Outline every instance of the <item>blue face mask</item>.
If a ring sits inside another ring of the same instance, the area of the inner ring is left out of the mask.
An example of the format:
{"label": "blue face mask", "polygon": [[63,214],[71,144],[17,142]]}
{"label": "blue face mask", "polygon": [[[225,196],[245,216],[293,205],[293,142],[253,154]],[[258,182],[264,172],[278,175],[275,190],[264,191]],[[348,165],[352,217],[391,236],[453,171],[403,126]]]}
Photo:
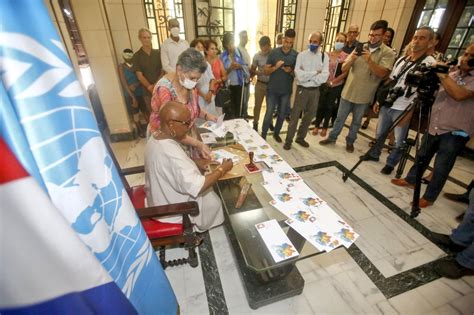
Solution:
{"label": "blue face mask", "polygon": [[310,44],[309,43],[308,48],[311,52],[316,52],[318,50],[319,46],[320,45],[314,44]]}
{"label": "blue face mask", "polygon": [[336,42],[334,46],[335,46],[335,50],[339,51],[339,50],[343,49],[344,45],[344,43],[340,42]]}

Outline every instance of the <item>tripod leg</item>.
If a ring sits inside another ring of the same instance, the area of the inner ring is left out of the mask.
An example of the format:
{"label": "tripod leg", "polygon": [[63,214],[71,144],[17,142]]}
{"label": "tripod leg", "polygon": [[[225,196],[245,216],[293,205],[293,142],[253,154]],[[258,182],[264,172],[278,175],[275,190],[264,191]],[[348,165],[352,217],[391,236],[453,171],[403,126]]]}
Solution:
{"label": "tripod leg", "polygon": [[398,165],[395,177],[398,179],[401,178],[405,168],[409,153],[411,150],[412,144],[408,141],[413,139],[407,139],[404,143],[402,149],[402,157]]}

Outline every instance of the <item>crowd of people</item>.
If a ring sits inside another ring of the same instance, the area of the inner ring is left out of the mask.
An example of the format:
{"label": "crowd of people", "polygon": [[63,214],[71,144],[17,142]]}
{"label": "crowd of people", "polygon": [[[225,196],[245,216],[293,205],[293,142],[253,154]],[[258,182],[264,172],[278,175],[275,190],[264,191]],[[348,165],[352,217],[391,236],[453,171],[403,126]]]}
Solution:
{"label": "crowd of people", "polygon": [[[305,51],[298,52],[294,49],[295,31],[291,28],[276,36],[274,49],[269,36],[262,36],[258,42],[260,50],[252,58],[247,51],[248,35],[246,31],[239,32],[239,44],[235,46],[233,33],[224,34],[221,47],[212,39],[195,39],[190,44],[179,36],[180,26],[178,20],[172,19],[168,22],[170,37],[163,42],[160,51],[152,48],[150,31],[143,28],[138,33],[142,46],[135,54],[129,49],[123,50],[123,62],[119,67],[120,76],[129,113],[141,137],[148,137],[145,157],[148,201],[150,206],[197,199],[205,212],[193,219],[200,232],[222,223],[220,200],[209,191],[209,187],[233,167],[227,159],[206,176],[202,173],[212,161],[210,148],[188,132],[196,124],[205,121],[217,121],[219,115],[225,114],[226,119],[241,118],[253,121],[253,127],[257,132],[261,124],[261,136],[265,139],[270,130],[275,141],[283,144],[283,149],[291,151],[293,140],[305,149],[311,145],[305,140],[308,134],[324,137],[318,145],[327,146],[335,144],[350,114],[352,118],[346,139],[346,151],[351,154],[360,128],[366,128],[371,117],[378,115],[377,127],[372,149],[361,158],[367,161],[379,161],[386,138],[392,139],[393,146],[380,173],[390,175],[402,157],[402,149],[408,133],[414,109],[407,111],[417,95],[417,88],[406,83],[407,74],[420,64],[431,65],[443,63],[435,49],[440,37],[428,26],[419,27],[399,57],[391,45],[395,33],[383,19],[371,24],[367,40],[361,40],[358,25],[350,25],[346,33],[337,33],[329,51],[323,51],[324,35],[317,31],[310,34]],[[474,132],[474,45],[469,45],[458,63],[449,73],[435,73],[441,85],[432,107],[432,113],[415,159],[415,163],[404,179],[392,179],[393,185],[414,187],[417,171],[424,172],[436,154],[433,170],[427,187],[418,204],[422,208],[432,205],[438,197],[459,154]],[[474,269],[473,237],[472,233],[462,235],[462,241],[453,236],[450,240],[465,247],[460,259],[451,261],[450,270],[457,268],[464,274]],[[471,209],[458,230],[474,229]],[[255,84],[255,103],[253,115],[249,115],[250,84]],[[146,132],[139,122],[139,111],[149,123]],[[280,135],[285,119],[289,124],[284,142]],[[261,113],[264,99],[266,103],[265,113]],[[395,121],[392,136],[388,133]],[[443,235],[440,240],[451,244]],[[316,126],[309,132],[311,124]],[[368,119],[362,124],[365,115]]]}

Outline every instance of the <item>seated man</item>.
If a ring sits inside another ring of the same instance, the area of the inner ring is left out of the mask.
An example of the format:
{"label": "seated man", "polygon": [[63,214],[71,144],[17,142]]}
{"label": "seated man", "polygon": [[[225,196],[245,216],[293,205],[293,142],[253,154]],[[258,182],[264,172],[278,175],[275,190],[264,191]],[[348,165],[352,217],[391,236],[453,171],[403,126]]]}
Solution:
{"label": "seated man", "polygon": [[[160,110],[159,115],[161,123],[159,128],[148,141],[145,150],[145,174],[146,180],[145,187],[148,206],[156,206],[191,201],[195,201],[199,204],[200,214],[190,219],[195,225],[196,231],[201,232],[222,224],[224,219],[221,201],[211,187],[221,177],[231,169],[233,165],[232,160],[227,159],[212,172],[206,175],[202,175],[200,169],[205,169],[211,161],[207,160],[192,161],[180,145],[180,141],[186,136],[191,122],[191,114],[188,108],[177,102],[171,100]],[[159,219],[163,222],[180,223],[182,216],[171,216]]]}

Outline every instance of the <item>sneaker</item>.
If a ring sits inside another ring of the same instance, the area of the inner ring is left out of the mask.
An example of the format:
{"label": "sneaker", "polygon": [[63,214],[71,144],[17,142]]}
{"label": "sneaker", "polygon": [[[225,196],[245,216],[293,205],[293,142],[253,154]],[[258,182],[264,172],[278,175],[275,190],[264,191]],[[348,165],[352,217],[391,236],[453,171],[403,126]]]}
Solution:
{"label": "sneaker", "polygon": [[379,161],[379,157],[375,157],[368,155],[364,155],[360,156],[360,159],[363,161],[373,161],[377,162]]}
{"label": "sneaker", "polygon": [[283,147],[285,150],[290,150],[291,148],[291,144],[289,143],[285,143]]}
{"label": "sneaker", "polygon": [[300,140],[296,139],[298,140],[295,140],[295,142],[304,147],[307,148],[310,146],[309,143],[302,139]]}
{"label": "sneaker", "polygon": [[458,279],[464,276],[474,275],[474,270],[465,267],[461,265],[452,257],[448,260],[444,260],[437,262],[434,266],[434,270],[440,275],[447,278],[452,279]]}
{"label": "sneaker", "polygon": [[454,252],[458,252],[462,251],[467,248],[466,247],[453,242],[451,239],[449,235],[433,232],[432,233],[431,241],[437,244],[447,248],[451,251]]}
{"label": "sneaker", "polygon": [[328,139],[323,139],[325,140],[321,140],[319,143],[320,145],[335,144],[336,141],[335,141]]}
{"label": "sneaker", "polygon": [[282,141],[281,137],[279,135],[275,134],[273,134],[273,138],[274,138],[276,142],[281,143]]}
{"label": "sneaker", "polygon": [[354,145],[352,144],[346,144],[346,152],[351,153],[355,152],[354,151]]}
{"label": "sneaker", "polygon": [[385,165],[380,172],[383,174],[388,175],[390,175],[394,169],[394,167],[387,165]]}
{"label": "sneaker", "polygon": [[398,186],[411,188],[414,189],[414,184],[412,184],[408,183],[405,179],[393,179],[392,178],[391,183]]}

